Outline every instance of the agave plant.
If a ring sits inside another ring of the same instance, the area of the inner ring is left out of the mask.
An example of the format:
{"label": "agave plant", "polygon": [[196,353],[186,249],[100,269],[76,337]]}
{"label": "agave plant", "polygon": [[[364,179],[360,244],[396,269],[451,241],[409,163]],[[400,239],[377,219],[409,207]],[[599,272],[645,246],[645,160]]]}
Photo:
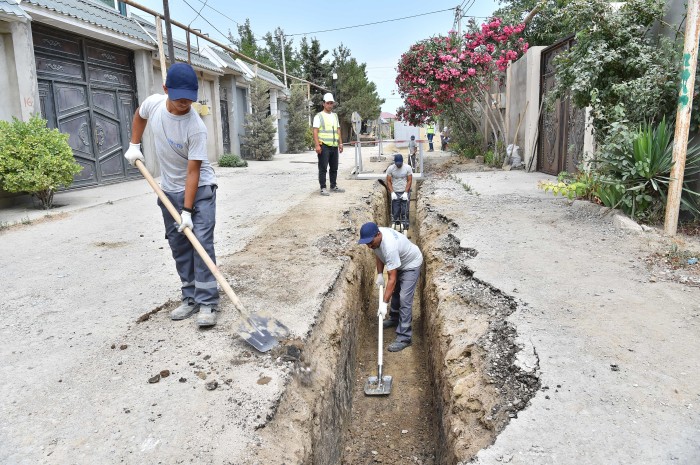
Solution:
{"label": "agave plant", "polygon": [[[651,124],[645,123],[633,135],[630,147],[626,150],[616,150],[607,153],[603,152],[598,161],[602,184],[598,190],[598,197],[604,205],[613,208],[620,207],[632,217],[640,218],[645,216],[661,203],[665,204],[670,180],[670,174],[674,163],[672,133],[664,118],[655,128]],[[692,143],[687,149],[685,169],[685,180],[700,173],[700,146]],[[690,211],[696,216],[700,216],[700,210],[696,207],[700,195],[688,188],[688,183],[684,182],[682,202],[683,208]]]}

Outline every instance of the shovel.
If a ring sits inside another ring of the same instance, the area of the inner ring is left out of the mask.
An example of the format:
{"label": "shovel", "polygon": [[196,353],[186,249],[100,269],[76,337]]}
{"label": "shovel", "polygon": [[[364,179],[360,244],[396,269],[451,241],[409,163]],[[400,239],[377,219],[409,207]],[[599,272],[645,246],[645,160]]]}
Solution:
{"label": "shovel", "polygon": [[[392,376],[384,375],[382,371],[383,365],[383,316],[378,314],[378,372],[377,376],[370,376],[367,381],[364,388],[365,394],[369,396],[376,396],[389,395],[391,391],[392,381]],[[383,286],[379,286],[379,302],[381,306],[384,291]]]}
{"label": "shovel", "polygon": [[[239,328],[239,336],[260,352],[267,352],[278,343],[276,337],[286,337],[289,333],[288,328],[276,319],[258,314],[249,314],[216,265],[202,246],[190,228],[184,228],[184,233],[216,279],[243,318],[243,322]],[[153,189],[161,201],[179,225],[181,222],[181,216],[155,181],[145,166],[140,160],[136,160],[135,165]]]}

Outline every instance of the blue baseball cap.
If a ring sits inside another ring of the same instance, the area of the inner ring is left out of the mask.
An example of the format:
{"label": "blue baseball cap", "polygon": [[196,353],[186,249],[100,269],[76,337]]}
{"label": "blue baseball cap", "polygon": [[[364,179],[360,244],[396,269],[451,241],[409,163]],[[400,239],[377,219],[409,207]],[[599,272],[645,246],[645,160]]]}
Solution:
{"label": "blue baseball cap", "polygon": [[366,222],[368,223],[363,224],[360,230],[360,240],[358,240],[358,244],[366,244],[370,243],[379,232],[380,232],[378,227],[375,223],[371,222]]}
{"label": "blue baseball cap", "polygon": [[198,81],[196,73],[192,67],[185,63],[174,63],[168,70],[165,86],[168,90],[168,99],[173,100],[186,99],[195,102],[197,101],[198,87]]}
{"label": "blue baseball cap", "polygon": [[397,164],[402,164],[403,162],[403,158],[401,154],[396,154],[394,157],[394,162]]}

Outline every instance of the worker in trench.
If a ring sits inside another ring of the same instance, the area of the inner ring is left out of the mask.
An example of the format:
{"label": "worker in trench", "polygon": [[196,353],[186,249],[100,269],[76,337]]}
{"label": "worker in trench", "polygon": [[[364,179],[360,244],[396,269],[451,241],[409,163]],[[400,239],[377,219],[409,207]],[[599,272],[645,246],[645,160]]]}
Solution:
{"label": "worker in trench", "polygon": [[[391,306],[388,319],[384,320],[383,327],[388,328],[396,327],[396,338],[388,347],[389,352],[398,352],[410,346],[412,342],[412,310],[415,291],[420,275],[423,259],[420,249],[404,235],[390,228],[378,227],[374,222],[368,222],[361,226],[359,244],[366,244],[375,254],[377,273],[376,286],[384,286],[384,291],[378,312],[384,319],[390,302]],[[387,280],[383,279],[385,267],[387,272]]]}

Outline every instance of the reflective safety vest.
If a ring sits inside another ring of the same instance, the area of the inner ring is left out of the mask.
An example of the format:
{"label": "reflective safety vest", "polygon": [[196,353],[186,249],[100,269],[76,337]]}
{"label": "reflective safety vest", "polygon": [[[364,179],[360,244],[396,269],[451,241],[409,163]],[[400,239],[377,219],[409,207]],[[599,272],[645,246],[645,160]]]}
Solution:
{"label": "reflective safety vest", "polygon": [[434,134],[435,132],[435,128],[433,124],[429,124],[426,129],[426,133],[429,134]]}
{"label": "reflective safety vest", "polygon": [[339,121],[336,113],[327,113],[322,111],[317,114],[320,121],[319,123],[318,134],[319,141],[325,145],[332,147],[338,147],[338,133]]}

